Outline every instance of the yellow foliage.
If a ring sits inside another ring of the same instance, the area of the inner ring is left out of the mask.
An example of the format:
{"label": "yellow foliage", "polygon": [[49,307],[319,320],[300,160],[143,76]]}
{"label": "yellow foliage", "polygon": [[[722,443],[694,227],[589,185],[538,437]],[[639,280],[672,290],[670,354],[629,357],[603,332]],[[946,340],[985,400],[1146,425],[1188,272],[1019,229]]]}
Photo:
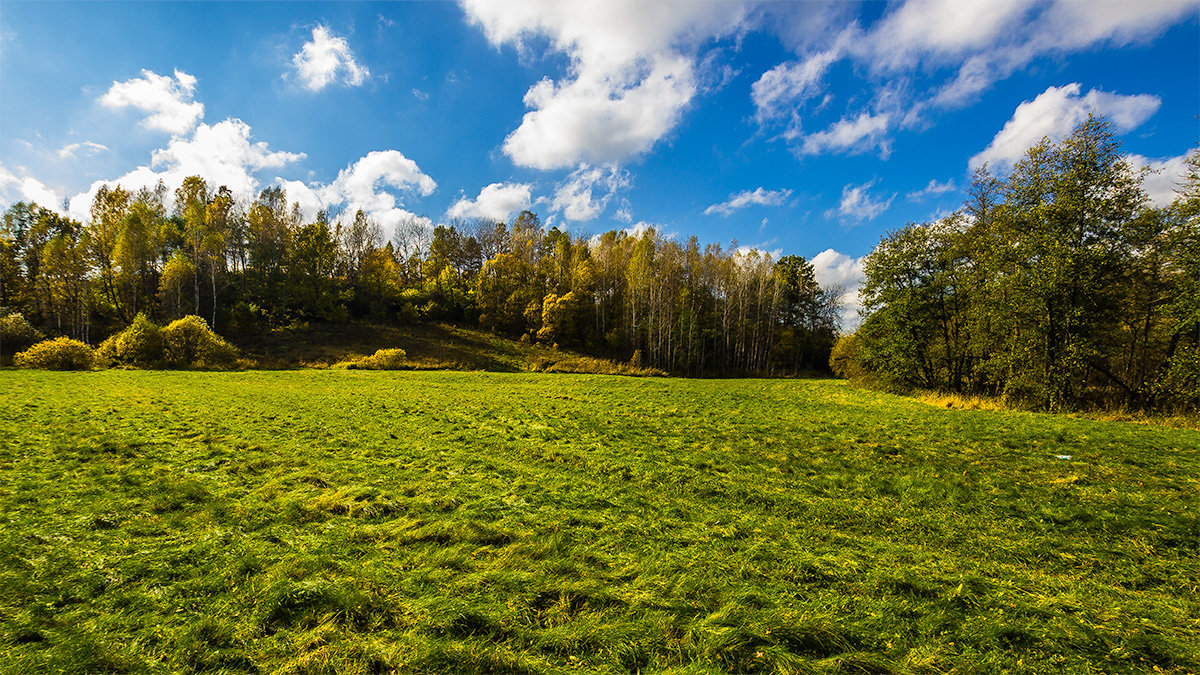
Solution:
{"label": "yellow foliage", "polygon": [[15,355],[14,363],[17,367],[53,370],[89,370],[95,365],[95,354],[91,347],[82,342],[63,337],[40,342]]}

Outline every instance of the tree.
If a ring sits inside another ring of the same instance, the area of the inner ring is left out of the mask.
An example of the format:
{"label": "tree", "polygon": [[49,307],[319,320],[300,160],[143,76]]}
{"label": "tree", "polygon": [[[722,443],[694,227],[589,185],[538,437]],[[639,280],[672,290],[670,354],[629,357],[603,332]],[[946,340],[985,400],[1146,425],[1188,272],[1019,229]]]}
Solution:
{"label": "tree", "polygon": [[194,314],[200,315],[200,285],[199,276],[207,255],[210,235],[208,226],[207,209],[210,198],[208,187],[205,181],[199,176],[190,176],[185,178],[181,185],[175,192],[175,212],[182,219],[184,244],[196,275],[193,279],[194,299]]}
{"label": "tree", "polygon": [[300,228],[295,234],[289,260],[289,271],[292,305],[304,316],[321,320],[336,320],[343,317],[344,309],[340,306],[333,275],[338,259],[338,246],[326,222],[319,221]]}
{"label": "tree", "polygon": [[131,321],[134,315],[122,301],[120,289],[120,269],[116,254],[122,227],[130,205],[130,193],[118,186],[111,188],[105,185],[98,189],[91,206],[91,220],[88,230],[89,255],[97,267],[101,293],[111,310],[124,322]]}
{"label": "tree", "polygon": [[826,368],[836,331],[836,317],[832,311],[835,306],[831,293],[827,292],[817,283],[813,266],[801,256],[785,256],[776,262],[772,271],[773,279],[778,295],[776,307],[778,328],[776,340],[780,352],[778,356],[792,372],[820,370]]}
{"label": "tree", "polygon": [[1011,246],[999,271],[1013,310],[1014,328],[1002,356],[1013,373],[1006,387],[1007,394],[1042,407],[1059,408],[1080,397],[1086,388],[1089,372],[1097,372],[1131,393],[1133,388],[1115,376],[1101,344],[1119,316],[1121,283],[1130,252],[1124,224],[1131,223],[1148,202],[1138,176],[1124,160],[1109,123],[1092,115],[1058,145],[1045,141],[1031,149],[1015,167],[1004,192],[1007,208],[1000,211],[999,233]]}
{"label": "tree", "polygon": [[346,259],[347,275],[352,285],[357,283],[363,264],[364,259],[373,251],[379,248],[383,243],[382,228],[376,220],[368,216],[363,210],[359,208],[351,222],[341,233],[340,240]]}

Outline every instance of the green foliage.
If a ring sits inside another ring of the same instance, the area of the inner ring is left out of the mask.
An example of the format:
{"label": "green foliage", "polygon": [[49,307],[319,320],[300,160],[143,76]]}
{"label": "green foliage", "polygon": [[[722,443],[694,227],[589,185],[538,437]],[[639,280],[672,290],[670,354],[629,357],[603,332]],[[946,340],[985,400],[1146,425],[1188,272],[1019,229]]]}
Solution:
{"label": "green foliage", "polygon": [[1155,384],[1155,392],[1163,401],[1165,405],[1178,410],[1200,410],[1200,347],[1193,346],[1178,350],[1171,358],[1161,380]]}
{"label": "green foliage", "polygon": [[827,381],[628,378],[582,375],[306,370],[223,373],[104,371],[87,375],[0,370],[0,618],[0,670],[15,672],[826,673],[1193,673],[1200,669],[1199,576],[1200,431],[1025,413],[952,410]]}
{"label": "green foliage", "polygon": [[338,246],[328,225],[322,221],[301,227],[295,234],[290,252],[290,264],[289,268],[291,304],[303,316],[310,319],[345,321],[345,309],[342,305],[333,276],[338,258]]}
{"label": "green foliage", "polygon": [[209,329],[207,322],[203,318],[192,315],[174,321],[162,329],[163,357],[167,364],[176,367],[227,368],[235,365],[238,354],[235,348]]}
{"label": "green foliage", "polygon": [[14,356],[14,365],[21,368],[52,370],[89,370],[95,366],[95,351],[85,343],[65,337],[59,337],[37,343]]}
{"label": "green foliage", "polygon": [[1128,164],[1108,122],[1091,116],[1060,144],[1044,141],[1030,150],[1003,182],[982,171],[977,174],[963,211],[931,224],[912,224],[886,235],[864,261],[865,284],[860,292],[866,316],[858,330],[852,360],[881,386],[898,390],[922,389],[999,398],[1021,407],[1058,410],[1092,406],[1144,408],[1162,403],[1195,405],[1193,396],[1165,393],[1187,380],[1187,366],[1173,364],[1172,355],[1200,347],[1200,313],[1196,312],[1199,236],[1190,196],[1163,210],[1148,207],[1141,174]]}
{"label": "green foliage", "polygon": [[164,340],[161,328],[140,312],[128,327],[104,340],[97,349],[97,355],[99,362],[109,366],[124,366],[138,368],[152,368],[161,366],[164,362]]}

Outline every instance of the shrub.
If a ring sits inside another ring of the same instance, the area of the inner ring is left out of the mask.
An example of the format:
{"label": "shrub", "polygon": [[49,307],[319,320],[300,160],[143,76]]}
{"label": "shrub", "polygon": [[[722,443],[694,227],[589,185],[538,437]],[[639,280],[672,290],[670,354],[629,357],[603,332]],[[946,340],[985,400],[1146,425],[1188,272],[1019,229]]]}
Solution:
{"label": "shrub", "polygon": [[7,360],[16,352],[24,349],[44,339],[44,335],[30,324],[21,313],[14,312],[0,315],[0,356]]}
{"label": "shrub", "polygon": [[122,331],[111,336],[102,342],[97,350],[98,360],[105,365],[114,366],[127,366],[139,368],[150,368],[160,365],[164,359],[163,351],[164,347],[162,329],[143,314],[139,313],[130,325]]}
{"label": "shrub", "polygon": [[373,355],[345,361],[340,364],[349,369],[388,370],[406,369],[412,367],[408,361],[406,352],[402,349],[379,349]]}
{"label": "shrub", "polygon": [[203,318],[194,315],[190,315],[174,321],[162,329],[163,347],[164,358],[168,365],[179,367],[223,368],[232,366],[237,362],[238,352],[235,348],[211,330]]}
{"label": "shrub", "polygon": [[22,346],[27,347],[44,339],[44,335],[30,324],[20,312],[14,312],[0,316],[0,339],[5,345]]}
{"label": "shrub", "polygon": [[14,364],[19,367],[53,370],[86,370],[92,368],[95,362],[95,353],[91,347],[82,342],[64,337],[39,342],[26,350],[15,355]]}
{"label": "shrub", "polygon": [[539,357],[532,359],[526,364],[528,369],[535,372],[558,373],[617,375],[645,377],[666,377],[668,373],[659,369],[648,367],[636,367],[630,364],[583,356],[566,356],[556,359],[545,357]]}

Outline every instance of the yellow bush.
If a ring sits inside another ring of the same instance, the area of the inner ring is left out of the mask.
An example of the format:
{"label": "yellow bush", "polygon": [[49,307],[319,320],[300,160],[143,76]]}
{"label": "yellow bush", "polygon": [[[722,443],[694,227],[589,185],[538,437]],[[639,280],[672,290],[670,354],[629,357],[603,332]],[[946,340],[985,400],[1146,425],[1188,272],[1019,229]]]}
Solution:
{"label": "yellow bush", "polygon": [[104,340],[97,349],[97,358],[100,363],[111,366],[127,366],[139,368],[151,368],[159,365],[164,361],[162,329],[143,314],[139,313],[128,327]]}
{"label": "yellow bush", "polygon": [[82,342],[63,337],[36,343],[28,349],[15,355],[13,364],[19,367],[53,370],[84,370],[91,369],[95,362],[95,354],[91,347]]}
{"label": "yellow bush", "polygon": [[413,365],[408,360],[405,350],[396,348],[390,349],[379,349],[373,355],[361,357],[341,362],[337,365],[350,369],[387,370],[409,369]]}
{"label": "yellow bush", "polygon": [[236,365],[238,355],[237,349],[211,330],[203,318],[190,315],[172,322],[162,330],[165,360],[169,365],[179,367],[224,368]]}

